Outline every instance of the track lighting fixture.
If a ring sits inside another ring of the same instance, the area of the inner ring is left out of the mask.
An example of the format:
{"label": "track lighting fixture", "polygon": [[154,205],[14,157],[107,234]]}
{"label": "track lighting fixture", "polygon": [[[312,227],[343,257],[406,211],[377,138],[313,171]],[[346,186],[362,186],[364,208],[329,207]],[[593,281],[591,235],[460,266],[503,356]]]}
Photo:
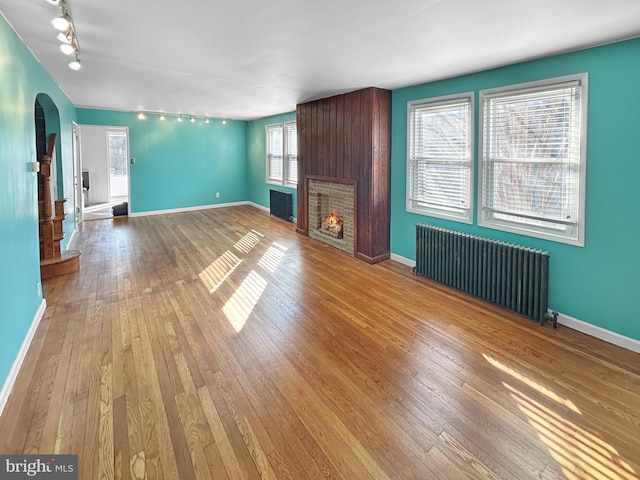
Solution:
{"label": "track lighting fixture", "polygon": [[51,22],[55,29],[60,31],[56,37],[61,44],[59,49],[66,55],[75,55],[75,59],[69,62],[69,67],[73,70],[80,70],[81,66],[79,55],[79,50],[78,41],[76,36],[69,6],[66,0],[45,0],[50,4],[59,7],[61,15],[52,19]]}
{"label": "track lighting fixture", "polygon": [[[163,121],[167,120],[167,116],[175,116],[177,122],[183,122],[187,117],[190,123],[197,123],[198,116],[194,115],[174,114],[167,114],[160,112],[155,112],[135,111],[136,115],[139,120],[145,120],[148,115],[158,115],[158,120]],[[207,124],[211,123],[211,117],[203,116],[202,119],[203,123]],[[228,118],[226,118],[221,120],[222,124],[226,124]]]}

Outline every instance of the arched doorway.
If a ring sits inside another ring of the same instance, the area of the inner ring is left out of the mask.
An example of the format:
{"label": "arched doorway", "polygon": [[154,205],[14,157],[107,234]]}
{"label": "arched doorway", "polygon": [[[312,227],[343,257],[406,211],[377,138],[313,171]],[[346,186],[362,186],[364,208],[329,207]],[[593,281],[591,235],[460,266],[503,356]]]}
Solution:
{"label": "arched doorway", "polygon": [[52,191],[54,199],[63,198],[65,194],[63,184],[63,166],[61,161],[60,138],[60,119],[57,107],[51,98],[43,93],[39,93],[36,98],[34,109],[34,116],[36,132],[36,137],[37,159],[40,163],[42,157],[46,152],[50,134],[56,134],[57,140],[55,146],[55,153],[52,159]]}
{"label": "arched doorway", "polygon": [[65,236],[63,222],[65,217],[64,180],[63,162],[61,156],[61,137],[60,118],[58,109],[53,101],[48,95],[42,93],[37,95],[34,104],[34,119],[37,159],[40,164],[40,172],[38,176],[38,210],[39,214],[40,264],[41,275],[43,279],[62,274],[70,273],[79,269],[79,251],[62,251],[60,243]]}

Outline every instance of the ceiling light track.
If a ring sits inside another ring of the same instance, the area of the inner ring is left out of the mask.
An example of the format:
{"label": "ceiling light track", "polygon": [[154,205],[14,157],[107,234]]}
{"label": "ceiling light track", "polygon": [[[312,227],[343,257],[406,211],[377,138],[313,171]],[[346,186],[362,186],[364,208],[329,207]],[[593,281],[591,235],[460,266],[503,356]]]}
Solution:
{"label": "ceiling light track", "polygon": [[[189,123],[198,123],[198,119],[202,119],[202,123],[207,124],[211,122],[211,116],[203,116],[187,114],[174,114],[161,112],[145,111],[136,111],[137,118],[140,120],[146,120],[150,115],[157,116],[158,120],[163,121],[167,120],[171,116],[175,117],[177,122],[182,122],[187,119],[189,120]],[[220,122],[222,125],[226,125],[227,121],[231,120],[230,117],[220,118]]]}
{"label": "ceiling light track", "polygon": [[59,31],[56,37],[60,43],[60,49],[65,55],[69,55],[75,58],[69,62],[69,68],[75,71],[80,70],[81,66],[79,45],[69,5],[67,0],[45,0],[50,4],[58,7],[60,11],[60,15],[52,19],[51,22],[54,28]]}

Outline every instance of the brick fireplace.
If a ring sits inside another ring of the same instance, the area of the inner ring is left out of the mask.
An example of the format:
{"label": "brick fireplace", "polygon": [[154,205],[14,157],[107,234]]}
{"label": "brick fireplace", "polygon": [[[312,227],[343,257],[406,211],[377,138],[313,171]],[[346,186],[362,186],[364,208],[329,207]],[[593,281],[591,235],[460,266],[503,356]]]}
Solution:
{"label": "brick fireplace", "polygon": [[[308,179],[308,220],[309,236],[315,239],[328,244],[353,256],[355,249],[355,187],[353,183],[336,182]],[[335,212],[340,219],[341,223],[341,239],[323,232],[323,223],[327,217]]]}

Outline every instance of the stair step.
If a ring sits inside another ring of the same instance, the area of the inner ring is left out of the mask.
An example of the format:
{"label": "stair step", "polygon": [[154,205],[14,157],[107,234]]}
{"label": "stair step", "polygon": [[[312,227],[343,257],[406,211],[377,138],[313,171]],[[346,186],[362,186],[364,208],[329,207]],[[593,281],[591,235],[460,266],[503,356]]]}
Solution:
{"label": "stair step", "polygon": [[61,275],[65,275],[79,271],[81,251],[79,250],[67,250],[60,255],[60,256],[40,261],[41,277],[43,280],[49,278]]}

